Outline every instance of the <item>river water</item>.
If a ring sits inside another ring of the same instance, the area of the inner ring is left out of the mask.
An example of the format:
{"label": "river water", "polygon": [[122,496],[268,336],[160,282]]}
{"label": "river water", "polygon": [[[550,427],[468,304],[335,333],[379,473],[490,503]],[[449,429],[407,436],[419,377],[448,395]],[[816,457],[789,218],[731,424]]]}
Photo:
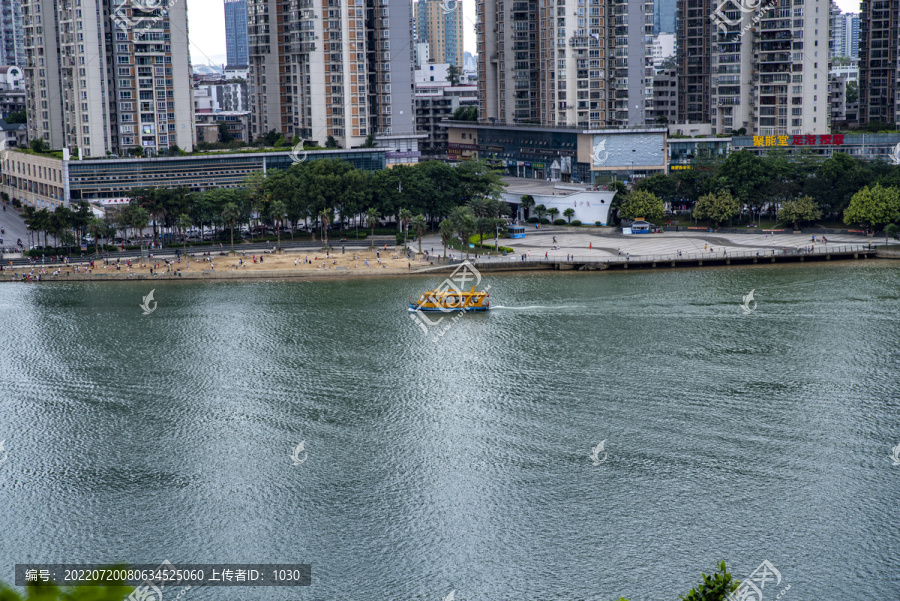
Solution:
{"label": "river water", "polygon": [[[444,336],[425,335],[406,310],[407,298],[439,283],[442,276],[323,282],[222,283],[148,282],[0,286],[0,439],[6,442],[0,465],[0,581],[12,582],[14,563],[309,563],[313,568],[310,588],[192,588],[183,600],[440,600],[455,590],[455,600],[675,600],[723,560],[741,580],[767,559],[783,580],[764,589],[767,601],[789,585],[783,600],[900,599],[900,469],[888,456],[900,440],[900,271],[894,263],[872,262],[837,265],[730,268],[629,273],[484,275],[495,310],[450,321]],[[158,308],[145,316],[138,304],[152,288]],[[746,315],[739,305],[752,288],[756,309]],[[305,461],[295,466],[290,454],[303,440]],[[599,466],[589,455],[604,440]]]}

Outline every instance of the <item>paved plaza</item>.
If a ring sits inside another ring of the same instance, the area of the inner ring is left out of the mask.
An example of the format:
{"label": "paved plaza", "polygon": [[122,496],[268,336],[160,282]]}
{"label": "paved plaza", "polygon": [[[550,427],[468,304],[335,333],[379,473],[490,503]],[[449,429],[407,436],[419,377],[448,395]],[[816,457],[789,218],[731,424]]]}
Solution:
{"label": "paved plaza", "polygon": [[[598,229],[586,228],[582,231],[544,226],[539,231],[530,226],[522,239],[500,238],[500,245],[515,249],[514,260],[524,253],[532,260],[548,259],[553,260],[601,261],[628,256],[632,258],[657,256],[692,255],[704,254],[711,257],[733,255],[750,252],[759,252],[761,256],[784,250],[805,249],[820,251],[824,247],[852,245],[884,244],[884,238],[847,234],[824,235],[828,242],[822,242],[822,234],[816,234],[816,242],[812,241],[813,232],[809,230],[801,234],[783,233],[720,234],[702,231],[672,232],[653,234],[626,235],[619,233],[601,233]],[[430,236],[423,239],[423,247],[441,253],[442,247],[439,238]],[[494,244],[494,239],[485,237],[485,244]]]}

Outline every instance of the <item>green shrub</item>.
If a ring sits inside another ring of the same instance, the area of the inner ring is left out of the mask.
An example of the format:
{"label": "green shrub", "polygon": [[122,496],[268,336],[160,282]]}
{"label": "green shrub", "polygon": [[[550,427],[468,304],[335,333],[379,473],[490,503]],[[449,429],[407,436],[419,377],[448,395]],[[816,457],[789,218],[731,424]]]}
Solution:
{"label": "green shrub", "polygon": [[725,601],[728,595],[739,587],[739,581],[732,579],[731,574],[727,571],[724,560],[718,564],[719,571],[710,576],[702,573],[702,582],[685,596],[681,597],[681,601]]}
{"label": "green shrub", "polygon": [[570,225],[575,226],[581,226],[582,224],[583,223],[579,220],[573,220]]}
{"label": "green shrub", "polygon": [[538,218],[536,217],[529,217],[526,221],[531,224],[538,223]]}
{"label": "green shrub", "polygon": [[553,221],[553,225],[561,226],[565,226],[569,223],[564,219],[557,219]]}
{"label": "green shrub", "polygon": [[402,232],[397,232],[395,236],[395,239],[396,245],[401,246],[405,244],[405,240],[404,235]]}
{"label": "green shrub", "polygon": [[551,223],[549,219],[545,218],[541,218],[540,221],[540,223],[544,225],[548,225]]}
{"label": "green shrub", "polygon": [[603,225],[601,221],[596,221],[595,224],[597,226],[601,226]]}

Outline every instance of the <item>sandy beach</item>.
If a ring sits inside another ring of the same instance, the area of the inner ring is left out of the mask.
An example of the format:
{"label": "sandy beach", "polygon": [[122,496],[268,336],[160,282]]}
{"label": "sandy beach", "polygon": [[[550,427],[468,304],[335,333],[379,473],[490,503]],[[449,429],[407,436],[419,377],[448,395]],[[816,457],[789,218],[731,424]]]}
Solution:
{"label": "sandy beach", "polygon": [[370,276],[407,274],[431,265],[422,255],[408,254],[390,247],[385,249],[349,250],[345,253],[318,250],[307,252],[286,252],[282,254],[251,252],[222,255],[218,254],[187,256],[178,260],[172,256],[154,257],[145,261],[112,258],[95,260],[92,268],[89,263],[68,265],[59,263],[41,265],[6,267],[0,279],[21,281],[23,273],[35,279],[39,275],[41,281],[83,281],[149,279],[238,279]]}

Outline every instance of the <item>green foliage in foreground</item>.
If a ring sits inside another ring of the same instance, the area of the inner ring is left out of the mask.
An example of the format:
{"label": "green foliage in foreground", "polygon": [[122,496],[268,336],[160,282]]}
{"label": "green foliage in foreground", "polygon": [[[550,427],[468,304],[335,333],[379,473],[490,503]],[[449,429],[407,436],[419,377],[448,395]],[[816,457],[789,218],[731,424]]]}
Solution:
{"label": "green foliage in foreground", "polygon": [[123,584],[114,584],[91,586],[59,587],[50,583],[32,583],[28,585],[24,596],[14,589],[0,583],[0,601],[122,601],[133,592],[134,588]]}
{"label": "green foliage in foreground", "polygon": [[719,570],[711,576],[702,573],[702,582],[685,596],[681,597],[681,601],[725,601],[728,595],[736,589],[737,589],[740,583],[732,578],[731,574],[727,570],[724,560],[718,564]]}

